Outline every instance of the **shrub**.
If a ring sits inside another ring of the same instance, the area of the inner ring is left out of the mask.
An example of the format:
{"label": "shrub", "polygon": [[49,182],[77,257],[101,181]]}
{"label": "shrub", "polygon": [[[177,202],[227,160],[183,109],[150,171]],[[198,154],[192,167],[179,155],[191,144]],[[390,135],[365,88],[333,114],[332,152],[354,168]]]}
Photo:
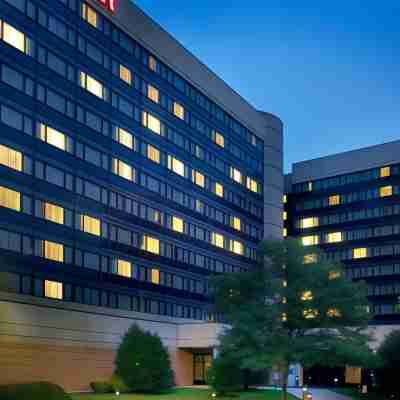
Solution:
{"label": "shrub", "polygon": [[154,393],[158,393],[171,388],[174,384],[173,375],[168,352],[163,345],[159,336],[144,331],[134,324],[125,335],[119,348],[117,353],[116,364],[116,375],[122,378],[122,379],[132,392]]}
{"label": "shrub", "polygon": [[101,382],[94,382],[90,383],[90,387],[91,387],[94,393],[98,394],[102,394],[113,393],[113,387],[111,383],[107,382],[103,382],[99,381]]}
{"label": "shrub", "polygon": [[71,400],[71,399],[60,386],[46,382],[41,382],[37,383],[13,385],[0,386],[0,399],[3,400]]}
{"label": "shrub", "polygon": [[126,385],[122,378],[115,374],[114,374],[111,379],[109,383],[109,384],[111,387],[113,393],[117,392],[122,393],[128,393],[130,392],[130,388]]}

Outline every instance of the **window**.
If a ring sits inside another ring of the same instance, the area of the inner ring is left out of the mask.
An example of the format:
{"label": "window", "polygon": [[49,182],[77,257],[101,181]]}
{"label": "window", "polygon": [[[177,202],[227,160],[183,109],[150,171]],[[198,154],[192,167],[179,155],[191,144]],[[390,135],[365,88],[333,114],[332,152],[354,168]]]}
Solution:
{"label": "window", "polygon": [[44,257],[49,260],[59,262],[63,262],[64,260],[64,246],[61,244],[49,241],[44,241]]}
{"label": "window", "polygon": [[126,67],[122,65],[120,65],[120,72],[119,70],[120,79],[122,80],[129,85],[132,85],[132,74],[130,70]]}
{"label": "window", "polygon": [[217,247],[222,248],[224,248],[224,236],[221,234],[220,234],[213,232],[212,235],[212,244]]}
{"label": "window", "polygon": [[45,202],[44,205],[44,211],[43,209],[44,218],[49,221],[59,224],[63,225],[64,223],[64,210],[62,207],[49,203]]}
{"label": "window", "polygon": [[158,89],[149,84],[148,83],[147,90],[147,95],[149,99],[156,103],[159,103],[159,93]]}
{"label": "window", "polygon": [[283,203],[286,204],[287,202],[287,195],[284,195],[283,198]]}
{"label": "window", "polygon": [[384,167],[380,169],[380,177],[383,178],[390,177],[391,175],[391,167],[389,166],[385,167]]}
{"label": "window", "polygon": [[318,317],[318,311],[314,309],[308,309],[303,311],[303,315],[305,318],[306,319],[314,319]]}
{"label": "window", "polygon": [[203,188],[205,187],[205,176],[201,173],[197,171],[193,170],[192,173],[192,179],[195,184]]}
{"label": "window", "polygon": [[155,133],[159,135],[161,134],[161,124],[160,120],[149,113],[145,112],[143,112],[143,125],[150,130]]}
{"label": "window", "polygon": [[309,264],[316,263],[318,259],[318,258],[317,254],[308,254],[304,256],[304,264]]}
{"label": "window", "polygon": [[168,169],[183,177],[185,176],[185,167],[184,163],[172,156],[168,155]]}
{"label": "window", "polygon": [[98,27],[98,16],[96,11],[87,5],[88,4],[83,3],[82,6],[82,18],[86,21],[91,25],[96,28]]}
{"label": "window", "polygon": [[158,239],[145,235],[143,238],[142,249],[151,253],[159,255],[160,253],[160,243]]}
{"label": "window", "polygon": [[173,107],[174,115],[177,117],[182,120],[184,120],[185,116],[184,114],[185,112],[183,106],[176,102],[175,101]]}
{"label": "window", "polygon": [[17,211],[21,211],[21,195],[19,192],[0,186],[0,207],[3,207],[11,209]]}
{"label": "window", "polygon": [[337,279],[341,277],[341,272],[339,271],[330,271],[329,274],[329,280],[333,280]]}
{"label": "window", "polygon": [[334,232],[332,233],[328,233],[326,238],[326,242],[329,243],[337,243],[343,241],[343,236],[342,232]]}
{"label": "window", "polygon": [[224,196],[224,186],[221,184],[217,182],[215,184],[215,194],[219,197],[223,198]]}
{"label": "window", "polygon": [[45,142],[61,150],[65,151],[66,149],[66,136],[62,133],[50,127],[43,124],[40,124],[40,139]]}
{"label": "window", "polygon": [[301,229],[305,229],[317,227],[319,226],[319,218],[317,217],[307,217],[309,218],[304,218],[300,220],[300,227]]}
{"label": "window", "polygon": [[303,301],[312,301],[314,299],[313,295],[311,291],[304,291],[301,297],[302,302]]}
{"label": "window", "polygon": [[153,71],[156,72],[157,70],[157,61],[154,57],[150,55],[149,57],[148,64],[149,68]]}
{"label": "window", "polygon": [[132,266],[130,262],[119,259],[117,261],[117,274],[124,277],[131,278],[132,276]]}
{"label": "window", "polygon": [[80,86],[88,91],[92,94],[104,100],[105,96],[105,91],[103,85],[98,81],[89,75],[83,72],[80,72]]}
{"label": "window", "polygon": [[336,308],[331,308],[327,311],[327,315],[331,318],[340,318],[342,315],[340,311]]}
{"label": "window", "polygon": [[160,163],[160,151],[156,148],[151,145],[148,144],[147,147],[147,157],[154,162],[158,164]]}
{"label": "window", "polygon": [[135,170],[129,165],[120,160],[116,159],[113,159],[113,173],[121,177],[130,181],[134,181],[135,179]]}
{"label": "window", "polygon": [[0,145],[0,164],[12,169],[19,171],[22,171],[22,153],[18,151],[12,149],[6,146],[2,145]]}
{"label": "window", "polygon": [[2,26],[2,37],[3,41],[24,53],[28,53],[29,41],[26,37],[25,34],[16,29],[12,26],[4,22],[2,24],[0,19],[0,34],[1,32],[1,24]]}
{"label": "window", "polygon": [[117,141],[124,146],[128,148],[133,150],[135,147],[135,139],[133,135],[122,128],[116,127],[116,141]]}
{"label": "window", "polygon": [[238,255],[244,255],[244,244],[239,241],[235,240],[231,240],[230,243],[230,251]]}
{"label": "window", "polygon": [[283,220],[286,221],[287,219],[287,213],[285,210],[283,213]]}
{"label": "window", "polygon": [[172,229],[176,232],[183,233],[184,231],[184,223],[183,219],[173,216],[172,221]]}
{"label": "window", "polygon": [[231,179],[232,179],[236,182],[240,184],[242,184],[242,173],[237,169],[233,167],[231,167]]}
{"label": "window", "polygon": [[329,197],[329,206],[335,206],[340,205],[340,201],[341,201],[340,195],[333,195]]}
{"label": "window", "polygon": [[213,134],[213,139],[214,143],[215,143],[222,148],[226,147],[225,146],[225,139],[223,135],[218,132],[214,131]]}
{"label": "window", "polygon": [[235,217],[232,217],[232,227],[236,230],[241,231],[241,219],[237,217],[233,216]]}
{"label": "window", "polygon": [[312,191],[313,189],[313,182],[308,182],[308,191]]}
{"label": "window", "polygon": [[353,251],[353,259],[357,259],[366,258],[367,256],[367,248],[354,248]]}
{"label": "window", "polygon": [[385,186],[380,188],[380,197],[385,197],[392,196],[393,192],[393,190],[392,186]]}
{"label": "window", "polygon": [[319,245],[319,236],[315,235],[311,235],[313,236],[308,236],[302,237],[302,242],[303,246]]}
{"label": "window", "polygon": [[283,228],[283,236],[285,239],[288,235],[288,233],[287,228]]}
{"label": "window", "polygon": [[258,193],[258,185],[257,181],[249,177],[247,177],[247,188],[253,192],[256,193]]}
{"label": "window", "polygon": [[97,236],[100,236],[101,232],[101,222],[99,219],[95,218],[85,215],[81,215],[80,221],[80,225],[81,229],[83,232]]}
{"label": "window", "polygon": [[151,268],[151,282],[154,284],[159,285],[160,283],[160,271],[157,269],[153,268],[152,270]]}
{"label": "window", "polygon": [[62,283],[53,281],[45,280],[45,297],[53,299],[62,300],[63,298],[63,285]]}

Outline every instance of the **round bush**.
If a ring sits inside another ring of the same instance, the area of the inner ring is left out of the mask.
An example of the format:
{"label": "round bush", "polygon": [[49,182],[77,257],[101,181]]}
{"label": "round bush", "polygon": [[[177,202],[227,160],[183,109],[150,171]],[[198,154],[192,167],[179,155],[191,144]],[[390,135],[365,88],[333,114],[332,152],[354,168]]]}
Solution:
{"label": "round bush", "polygon": [[60,386],[46,382],[41,382],[37,383],[13,385],[0,386],[0,399],[3,400],[71,400],[71,399]]}
{"label": "round bush", "polygon": [[108,382],[103,382],[99,381],[101,382],[91,382],[90,385],[94,393],[98,394],[102,394],[113,393],[113,386]]}

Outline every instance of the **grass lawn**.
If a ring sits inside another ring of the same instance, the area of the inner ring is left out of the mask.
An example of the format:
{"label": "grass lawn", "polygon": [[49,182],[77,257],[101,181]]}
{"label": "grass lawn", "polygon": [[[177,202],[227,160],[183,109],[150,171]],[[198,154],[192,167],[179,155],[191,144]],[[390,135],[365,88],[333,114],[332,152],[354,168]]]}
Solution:
{"label": "grass lawn", "polygon": [[[211,400],[211,390],[203,389],[176,389],[166,394],[158,395],[142,395],[138,394],[128,395],[122,395],[118,397],[114,395],[95,395],[91,394],[87,395],[77,395],[73,396],[73,400],[151,400]],[[279,391],[256,391],[244,392],[237,396],[230,398],[233,400],[281,400],[281,394]],[[295,400],[296,398],[289,395],[289,400]]]}
{"label": "grass lawn", "polygon": [[335,392],[345,395],[355,400],[363,399],[364,400],[384,400],[382,395],[371,393],[366,394],[362,394],[356,389],[348,388],[345,388],[341,389],[335,389]]}

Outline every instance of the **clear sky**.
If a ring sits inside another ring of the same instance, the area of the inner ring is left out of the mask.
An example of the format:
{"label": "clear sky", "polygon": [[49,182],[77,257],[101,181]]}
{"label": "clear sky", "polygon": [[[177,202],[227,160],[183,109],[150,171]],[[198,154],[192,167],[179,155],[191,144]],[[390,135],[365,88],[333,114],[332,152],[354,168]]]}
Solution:
{"label": "clear sky", "polygon": [[136,0],[136,3],[228,83],[256,107],[277,114],[285,123],[285,169],[289,171],[291,163],[343,151],[400,139],[400,1],[346,0],[327,1],[305,0],[247,0]]}

